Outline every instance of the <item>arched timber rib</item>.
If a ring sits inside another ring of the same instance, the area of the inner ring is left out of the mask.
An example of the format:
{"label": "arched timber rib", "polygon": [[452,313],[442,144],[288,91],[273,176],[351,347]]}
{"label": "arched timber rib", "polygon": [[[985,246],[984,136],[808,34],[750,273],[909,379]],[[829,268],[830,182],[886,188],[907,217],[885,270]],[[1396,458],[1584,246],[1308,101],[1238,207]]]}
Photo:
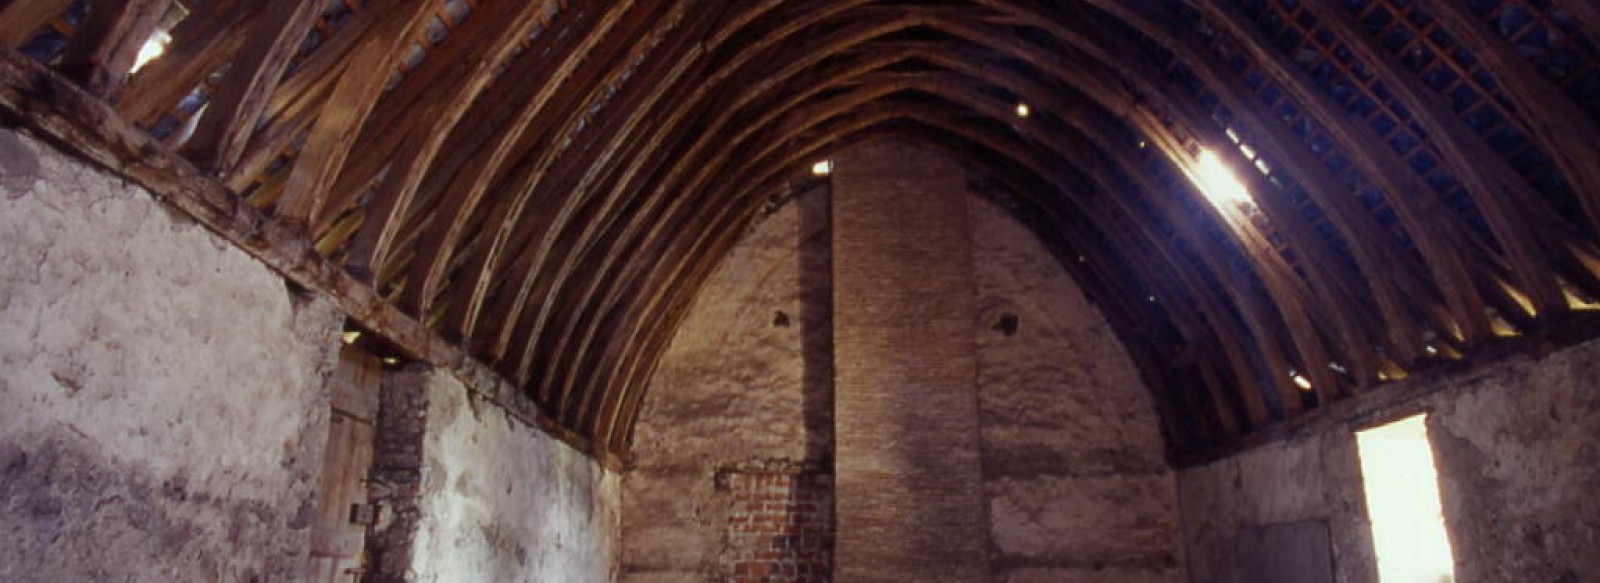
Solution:
{"label": "arched timber rib", "polygon": [[[500,173],[514,153],[526,152],[538,145],[558,142],[551,137],[569,135],[577,124],[585,122],[585,110],[606,88],[616,85],[627,64],[648,50],[651,39],[659,39],[682,15],[667,12],[670,3],[657,3],[655,8],[631,10],[627,2],[613,5],[594,27],[582,34],[573,49],[560,58],[548,60],[525,58],[524,62],[559,63],[561,67],[551,75],[539,75],[545,82],[516,85],[541,88],[537,94],[512,101],[525,104],[513,120],[513,129],[497,134],[498,144],[490,156],[475,156],[441,195],[442,207],[434,212],[450,219],[425,231],[419,255],[410,267],[401,304],[425,312],[431,311],[449,263],[450,254],[462,240],[467,221],[490,190],[493,178]],[[528,171],[536,177],[543,174],[555,149],[547,147]],[[470,129],[503,122],[487,120],[465,126]],[[509,234],[503,227],[495,232],[501,244]],[[522,134],[539,141],[512,140]],[[525,72],[512,69],[505,74],[520,75]],[[605,167],[604,160],[597,160],[596,167]],[[548,105],[551,115],[540,115]],[[456,149],[471,151],[470,147],[459,145]],[[620,22],[624,13],[628,21]]]}
{"label": "arched timber rib", "polygon": [[[922,18],[918,18],[916,23],[914,24],[925,24],[926,21],[930,21],[931,20],[925,17],[927,16],[922,16]],[[1283,381],[1283,384],[1286,384],[1286,381]]]}
{"label": "arched timber rib", "polygon": [[[840,107],[834,107],[833,111],[847,111],[853,107],[859,106],[857,104],[846,104],[846,106]],[[886,88],[886,90],[880,90],[880,93],[893,93],[893,91],[896,91],[896,88]]]}

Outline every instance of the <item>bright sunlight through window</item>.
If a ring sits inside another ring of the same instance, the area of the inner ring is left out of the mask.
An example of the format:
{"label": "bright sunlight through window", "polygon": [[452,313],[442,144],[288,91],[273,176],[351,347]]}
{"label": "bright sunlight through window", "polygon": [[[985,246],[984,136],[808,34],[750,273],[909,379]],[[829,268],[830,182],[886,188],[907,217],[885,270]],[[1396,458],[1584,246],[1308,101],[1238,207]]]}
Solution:
{"label": "bright sunlight through window", "polygon": [[166,31],[156,31],[142,46],[131,69],[130,74],[137,72],[150,62],[162,56],[173,38]]}
{"label": "bright sunlight through window", "polygon": [[1454,579],[1452,554],[1442,515],[1437,475],[1423,414],[1396,422],[1356,433],[1364,487],[1381,583],[1452,583]]}
{"label": "bright sunlight through window", "polygon": [[1253,205],[1251,193],[1227,165],[1212,150],[1201,150],[1198,160],[1198,164],[1195,169],[1195,175],[1198,185],[1215,206],[1237,211],[1237,207]]}

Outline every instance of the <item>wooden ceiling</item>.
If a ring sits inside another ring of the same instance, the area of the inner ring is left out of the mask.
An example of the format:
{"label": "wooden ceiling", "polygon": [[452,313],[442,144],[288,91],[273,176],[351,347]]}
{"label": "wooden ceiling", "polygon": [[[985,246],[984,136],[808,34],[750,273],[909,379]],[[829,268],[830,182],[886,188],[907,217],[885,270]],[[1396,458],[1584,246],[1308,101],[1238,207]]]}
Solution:
{"label": "wooden ceiling", "polygon": [[[1110,319],[1155,392],[1173,449],[1181,457],[1222,447],[1422,370],[1461,361],[1551,327],[1582,320],[1600,293],[1600,50],[1600,8],[1583,0],[0,0],[0,105],[172,199],[284,271],[338,296],[356,320],[417,358],[485,366],[516,385],[548,426],[598,452],[626,451],[651,371],[702,282],[765,203],[813,180],[806,168],[848,143],[891,135],[923,140],[971,164],[980,185],[1040,233]],[[1211,201],[1199,187],[1211,151],[1250,189],[1248,202]],[[169,38],[164,53],[127,76],[152,37]]]}

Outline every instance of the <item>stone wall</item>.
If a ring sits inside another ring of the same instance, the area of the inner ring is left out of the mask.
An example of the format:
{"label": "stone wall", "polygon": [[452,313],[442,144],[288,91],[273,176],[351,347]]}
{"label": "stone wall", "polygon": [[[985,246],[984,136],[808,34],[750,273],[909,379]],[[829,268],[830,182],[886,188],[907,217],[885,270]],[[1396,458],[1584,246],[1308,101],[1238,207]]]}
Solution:
{"label": "stone wall", "polygon": [[765,467],[831,467],[831,359],[827,191],[817,190],[798,197],[755,224],[704,285],[653,376],[632,446],[638,463],[623,478],[623,581],[635,583],[724,582],[734,575],[741,554],[729,530],[736,506],[731,488],[717,489],[718,473]]}
{"label": "stone wall", "polygon": [[0,580],[16,583],[70,581],[290,581],[302,579],[329,412],[322,378],[335,365],[342,318],[330,305],[295,294],[273,272],[197,225],[178,217],[137,188],[29,138],[0,129],[0,411]]}
{"label": "stone wall", "polygon": [[[219,581],[245,583],[304,581],[331,407],[327,379],[337,365],[344,317],[328,302],[286,286],[282,278],[234,247],[158,203],[141,190],[27,137],[0,129],[0,411],[0,579],[7,583],[74,581]],[[489,405],[473,400],[455,376],[423,368],[388,378],[384,413],[417,421],[388,428],[391,449],[379,457],[380,477],[415,476],[408,505],[393,504],[395,490],[377,492],[386,521],[410,520],[400,553],[377,556],[394,581],[529,581],[606,582],[616,580],[619,478],[576,451]]]}
{"label": "stone wall", "polygon": [[503,410],[476,399],[455,377],[432,370],[393,379],[390,385],[405,392],[409,383],[422,383],[426,402],[419,495],[414,506],[417,518],[408,583],[443,583],[461,581],[602,583],[616,580],[619,478],[575,450],[511,418]]}
{"label": "stone wall", "polygon": [[1530,581],[1573,582],[1600,580],[1600,501],[1592,494],[1600,488],[1600,344],[1592,341],[1541,358],[1519,357],[1462,374],[1445,374],[1376,389],[1397,393],[1380,408],[1335,418],[1294,435],[1214,463],[1182,471],[1180,485],[1188,554],[1195,583],[1238,582],[1259,558],[1251,555],[1252,540],[1264,527],[1289,524],[1324,524],[1330,539],[1334,580],[1343,583],[1378,583],[1353,431],[1420,412],[1429,413],[1428,430],[1439,473],[1443,509],[1455,556],[1457,580],[1490,583]]}
{"label": "stone wall", "polygon": [[1001,583],[1087,582],[1172,583],[1183,581],[1175,475],[1167,465],[1155,407],[1134,365],[1100,311],[1090,304],[1057,259],[1020,223],[997,205],[969,196],[978,309],[974,317],[984,485],[991,527],[994,581]]}

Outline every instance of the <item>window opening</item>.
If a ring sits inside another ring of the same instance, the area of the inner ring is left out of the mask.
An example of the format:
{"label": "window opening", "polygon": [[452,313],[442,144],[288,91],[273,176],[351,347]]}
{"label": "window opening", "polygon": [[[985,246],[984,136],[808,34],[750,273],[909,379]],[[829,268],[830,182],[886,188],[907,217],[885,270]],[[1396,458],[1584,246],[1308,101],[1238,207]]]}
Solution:
{"label": "window opening", "polygon": [[1451,583],[1455,581],[1451,548],[1442,513],[1437,472],[1427,430],[1425,414],[1416,416],[1356,433],[1363,484],[1381,583]]}

